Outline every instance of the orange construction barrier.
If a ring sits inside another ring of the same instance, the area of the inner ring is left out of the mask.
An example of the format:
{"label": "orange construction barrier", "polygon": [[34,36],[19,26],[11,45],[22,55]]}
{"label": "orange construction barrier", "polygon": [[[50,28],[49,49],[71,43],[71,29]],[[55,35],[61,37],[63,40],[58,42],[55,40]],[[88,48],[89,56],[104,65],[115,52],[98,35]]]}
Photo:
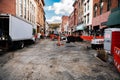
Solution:
{"label": "orange construction barrier", "polygon": [[[93,36],[80,36],[80,38],[84,39],[82,40],[90,41],[95,37]],[[96,36],[97,39],[104,39],[104,37],[102,36]]]}
{"label": "orange construction barrier", "polygon": [[58,39],[57,46],[60,46],[61,45],[60,40],[60,36],[58,36]]}
{"label": "orange construction barrier", "polygon": [[93,36],[80,36],[83,40],[90,41],[93,39]]}
{"label": "orange construction barrier", "polygon": [[54,34],[51,34],[50,37],[52,41],[54,38]]}

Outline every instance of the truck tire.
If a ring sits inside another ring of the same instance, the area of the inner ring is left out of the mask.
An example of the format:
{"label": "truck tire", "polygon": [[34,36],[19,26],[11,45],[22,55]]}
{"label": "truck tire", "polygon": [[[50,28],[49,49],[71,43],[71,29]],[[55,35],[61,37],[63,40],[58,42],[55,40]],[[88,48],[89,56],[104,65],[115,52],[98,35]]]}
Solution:
{"label": "truck tire", "polygon": [[25,45],[23,41],[20,41],[19,44],[19,48],[22,49],[23,49]]}
{"label": "truck tire", "polygon": [[91,44],[91,48],[93,49],[97,49],[96,48],[95,44]]}

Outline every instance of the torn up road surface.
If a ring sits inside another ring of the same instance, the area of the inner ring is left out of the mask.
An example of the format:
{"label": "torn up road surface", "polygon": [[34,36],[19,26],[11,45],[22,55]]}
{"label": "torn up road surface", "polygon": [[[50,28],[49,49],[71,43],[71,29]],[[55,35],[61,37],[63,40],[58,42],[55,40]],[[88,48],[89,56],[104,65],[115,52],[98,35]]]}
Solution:
{"label": "torn up road surface", "polygon": [[[8,52],[7,54],[0,56],[0,61],[2,65],[0,67],[0,80],[120,80],[120,76],[114,66],[107,63],[101,61],[94,56],[96,53],[96,51],[91,49],[87,49],[85,46],[89,44],[85,42],[77,43],[64,43],[64,45],[58,46],[55,44],[58,42],[54,41],[50,41],[49,39],[46,39],[36,44],[25,48],[21,50],[19,50],[12,52]],[[7,55],[10,55],[10,59],[4,62],[9,56],[7,58]]]}

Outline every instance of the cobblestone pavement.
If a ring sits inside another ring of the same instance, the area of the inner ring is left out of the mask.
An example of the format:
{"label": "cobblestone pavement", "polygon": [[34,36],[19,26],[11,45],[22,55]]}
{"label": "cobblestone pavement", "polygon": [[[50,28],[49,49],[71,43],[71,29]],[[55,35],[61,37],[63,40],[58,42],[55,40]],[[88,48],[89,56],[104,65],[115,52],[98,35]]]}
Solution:
{"label": "cobblestone pavement", "polygon": [[3,51],[4,55],[0,55],[0,80],[120,80],[120,75],[117,71],[113,65],[100,61],[99,59],[94,56],[97,52],[96,51],[89,48],[86,48],[86,46],[90,46],[89,43],[85,42],[75,43],[67,43],[63,42],[62,41],[63,45],[59,46],[56,45],[57,41],[52,41],[48,39],[44,40],[43,40],[36,44],[26,47],[23,49],[9,52],[5,53]]}

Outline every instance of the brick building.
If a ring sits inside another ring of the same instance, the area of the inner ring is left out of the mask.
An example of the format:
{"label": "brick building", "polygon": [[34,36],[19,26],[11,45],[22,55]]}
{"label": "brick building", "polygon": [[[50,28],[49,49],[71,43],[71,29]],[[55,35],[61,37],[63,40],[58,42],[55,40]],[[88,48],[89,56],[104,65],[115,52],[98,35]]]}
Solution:
{"label": "brick building", "polygon": [[7,14],[11,13],[12,15],[16,15],[16,6],[15,3],[16,5],[16,0],[12,0],[8,2],[8,0],[0,0],[0,13],[7,13]]}
{"label": "brick building", "polygon": [[79,9],[78,5],[78,1],[76,0],[73,5],[74,9],[74,26],[76,27],[78,23],[78,7]]}
{"label": "brick building", "polygon": [[70,35],[72,31],[73,33],[74,29],[74,10],[69,16],[68,24],[69,24],[68,30],[70,33]]}
{"label": "brick building", "polygon": [[78,0],[78,24],[83,24],[83,7],[84,9],[83,4],[83,0]]}
{"label": "brick building", "polygon": [[77,8],[76,8],[78,12],[77,13],[77,20],[76,33],[79,35],[81,35],[83,30],[84,30],[85,25],[84,25],[83,21],[84,23],[84,17],[83,10],[84,12],[83,8],[84,10],[83,2],[85,1],[81,0],[77,0]]}
{"label": "brick building", "polygon": [[[45,14],[43,8],[44,4],[44,0],[9,0],[11,1],[5,0],[0,0],[0,14],[11,14],[15,16],[21,17],[26,20],[30,22],[35,25],[35,26],[39,24],[40,25],[43,27],[44,27],[45,21],[45,16],[44,18]],[[37,31],[38,32],[40,32],[38,28]]]}
{"label": "brick building", "polygon": [[42,33],[44,36],[45,26],[45,13],[43,8],[45,4],[44,1],[45,0],[35,0],[35,1],[37,5],[36,12],[37,10],[37,14],[36,17],[37,15],[36,19],[37,29],[37,33]]}
{"label": "brick building", "polygon": [[0,13],[3,14],[11,14],[15,16],[21,17],[25,19],[34,24],[35,24],[36,20],[35,21],[36,15],[35,17],[36,13],[36,9],[35,11],[36,6],[35,2],[32,0],[10,0],[12,1],[4,0],[0,0],[0,5],[1,9],[0,7]]}
{"label": "brick building", "polygon": [[78,24],[78,12],[79,8],[78,5],[79,7],[78,0],[74,0],[76,1],[73,3],[74,10],[73,11],[69,16],[69,21],[68,22],[69,26],[68,30],[70,33],[70,35],[73,31],[74,33]]}
{"label": "brick building", "polygon": [[99,34],[103,35],[104,31],[104,30],[107,26],[106,23],[107,25],[108,18],[110,14],[112,9],[117,8],[120,4],[120,0],[93,0],[93,13],[92,28],[94,33],[92,34],[99,35]]}
{"label": "brick building", "polygon": [[62,30],[60,31],[64,32],[67,32],[68,22],[68,16],[62,16]]}

